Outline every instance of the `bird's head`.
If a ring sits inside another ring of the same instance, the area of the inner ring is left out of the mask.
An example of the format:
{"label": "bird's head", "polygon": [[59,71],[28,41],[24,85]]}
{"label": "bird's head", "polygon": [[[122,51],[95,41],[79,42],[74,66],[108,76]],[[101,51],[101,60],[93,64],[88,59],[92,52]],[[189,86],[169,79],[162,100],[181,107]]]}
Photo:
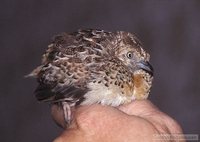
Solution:
{"label": "bird's head", "polygon": [[117,34],[122,35],[119,37],[125,37],[118,41],[118,46],[116,51],[116,55],[130,70],[134,73],[139,70],[143,71],[147,73],[152,76],[153,76],[153,69],[149,62],[150,58],[150,55],[143,49],[140,41],[133,35],[129,33],[124,32],[120,32]]}

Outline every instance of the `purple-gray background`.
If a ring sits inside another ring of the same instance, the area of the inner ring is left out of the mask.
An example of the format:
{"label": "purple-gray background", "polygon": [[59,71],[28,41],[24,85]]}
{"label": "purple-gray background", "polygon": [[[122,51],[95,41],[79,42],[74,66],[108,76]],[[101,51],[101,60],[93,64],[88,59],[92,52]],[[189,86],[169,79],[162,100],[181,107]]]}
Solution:
{"label": "purple-gray background", "polygon": [[0,69],[0,137],[0,141],[38,142],[51,141],[62,131],[57,127],[51,119],[49,107],[47,104],[38,103],[35,98],[33,92],[36,86],[36,80],[26,79],[23,76],[29,73],[35,67],[40,64],[41,56],[49,43],[52,36],[64,31],[71,32],[81,28],[96,28],[110,31],[123,30],[135,33],[143,43],[146,50],[150,52],[151,56],[151,62],[155,70],[155,78],[150,98],[155,105],[175,119],[181,124],[185,133],[199,133],[200,131],[200,70],[200,0],[131,0],[84,0],[76,1],[62,0],[56,1],[42,0],[38,1],[34,0],[6,0],[0,2]]}

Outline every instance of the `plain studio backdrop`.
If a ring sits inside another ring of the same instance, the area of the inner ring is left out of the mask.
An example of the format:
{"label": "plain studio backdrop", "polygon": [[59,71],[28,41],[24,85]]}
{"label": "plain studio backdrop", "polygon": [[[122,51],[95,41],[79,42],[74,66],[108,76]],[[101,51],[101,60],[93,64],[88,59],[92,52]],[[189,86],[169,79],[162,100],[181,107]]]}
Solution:
{"label": "plain studio backdrop", "polygon": [[200,132],[200,61],[200,0],[117,0],[82,0],[78,1],[62,0],[56,1],[42,0],[38,1],[34,0],[5,0],[0,2],[0,86],[0,141],[7,142],[15,141],[22,142],[44,142],[51,141],[63,131],[54,124],[50,115],[50,110],[48,104],[38,103],[33,93],[37,84],[34,79],[27,79],[23,76],[27,74],[40,63],[41,57],[50,42],[53,35],[63,32],[70,32],[75,31],[80,28],[95,28],[110,31],[122,30],[131,32],[136,34],[143,43],[145,48],[151,55],[151,62],[155,71],[155,78],[149,99],[164,112],[168,114],[180,123],[183,129],[185,134],[195,134]]}

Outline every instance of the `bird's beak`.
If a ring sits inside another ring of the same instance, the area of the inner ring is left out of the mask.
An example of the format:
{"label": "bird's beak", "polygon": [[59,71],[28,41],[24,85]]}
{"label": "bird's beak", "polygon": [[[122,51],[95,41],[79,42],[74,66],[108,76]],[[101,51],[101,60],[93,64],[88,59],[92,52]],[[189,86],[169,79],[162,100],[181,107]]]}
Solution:
{"label": "bird's beak", "polygon": [[138,62],[137,63],[137,69],[141,69],[145,71],[151,75],[152,77],[153,75],[153,68],[149,62],[147,61],[140,61]]}

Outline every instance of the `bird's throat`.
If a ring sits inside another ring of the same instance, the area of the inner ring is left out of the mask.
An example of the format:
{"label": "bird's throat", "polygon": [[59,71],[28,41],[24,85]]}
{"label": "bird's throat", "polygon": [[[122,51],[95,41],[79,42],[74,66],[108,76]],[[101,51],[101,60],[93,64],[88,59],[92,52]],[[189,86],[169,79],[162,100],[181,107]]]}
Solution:
{"label": "bird's throat", "polygon": [[136,99],[140,100],[141,99],[146,99],[148,96],[150,87],[149,86],[145,80],[143,74],[136,74],[133,76],[134,80],[133,78],[134,82],[134,94],[133,94],[135,98]]}

